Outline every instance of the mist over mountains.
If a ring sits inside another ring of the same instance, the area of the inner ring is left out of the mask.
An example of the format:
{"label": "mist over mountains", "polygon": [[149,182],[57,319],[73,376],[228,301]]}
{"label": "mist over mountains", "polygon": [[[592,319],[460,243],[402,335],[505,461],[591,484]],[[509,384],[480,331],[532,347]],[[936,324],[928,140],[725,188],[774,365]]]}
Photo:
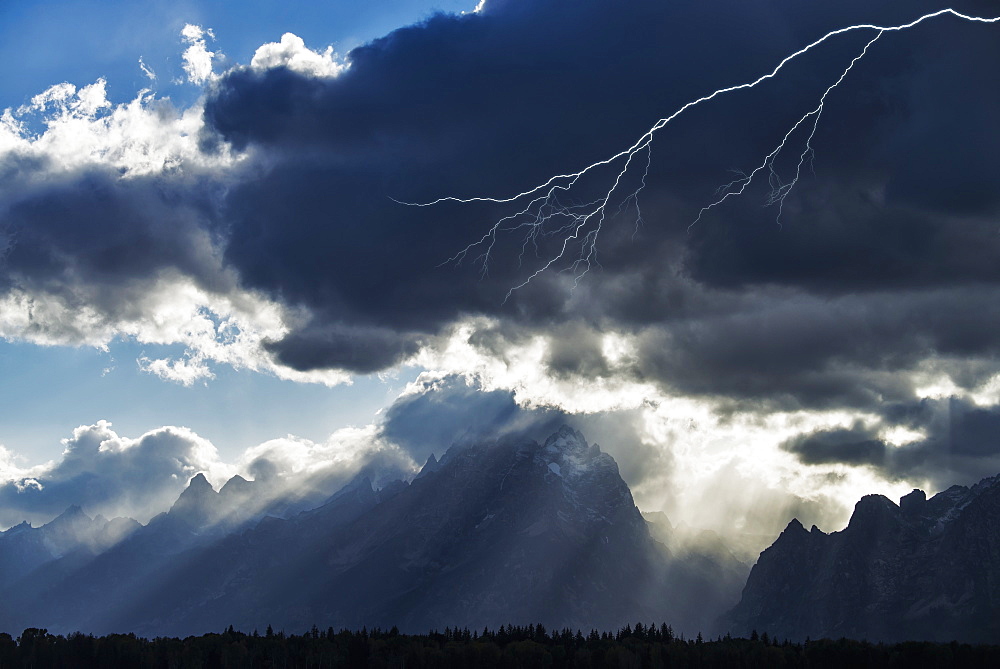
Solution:
{"label": "mist over mountains", "polygon": [[[51,630],[96,632],[133,631],[146,635],[186,635],[231,624],[240,629],[379,626],[418,631],[449,625],[496,626],[515,620],[536,620],[554,627],[611,628],[636,620],[678,620],[678,628],[697,632],[736,601],[747,567],[734,558],[679,559],[665,545],[654,540],[612,458],[566,426],[541,443],[514,437],[449,450],[439,461],[433,455],[412,482],[397,480],[377,489],[364,471],[336,494],[310,510],[294,512],[254,506],[256,483],[235,476],[216,493],[202,474],[195,477],[170,509],[108,548],[81,540],[58,551],[38,552],[13,563],[14,548],[30,536],[37,544],[66,522],[61,518],[41,528],[18,526],[0,536],[3,573],[21,565],[17,579],[5,578],[1,628],[45,627]],[[95,526],[108,521],[90,520],[77,508],[72,515]]]}
{"label": "mist over mountains", "polygon": [[452,447],[439,459],[433,455],[409,482],[369,467],[328,498],[283,500],[265,494],[264,484],[235,476],[216,492],[203,474],[196,475],[170,508],[144,526],[131,519],[91,518],[75,506],[40,528],[24,523],[0,534],[0,631],[40,627],[58,633],[134,632],[147,637],[196,635],[231,625],[240,630],[382,627],[414,632],[451,627],[481,628],[534,621],[553,629],[613,629],[639,621],[668,621],[680,634],[746,634],[755,629],[794,639],[843,636],[873,639],[995,640],[998,631],[1000,476],[970,488],[955,486],[929,499],[916,490],[896,504],[878,494],[862,498],[847,529],[829,535],[793,520],[777,540],[756,558],[770,538],[754,535],[727,537],[673,525],[662,513],[640,514],[613,458],[566,425],[540,443],[517,435]]}

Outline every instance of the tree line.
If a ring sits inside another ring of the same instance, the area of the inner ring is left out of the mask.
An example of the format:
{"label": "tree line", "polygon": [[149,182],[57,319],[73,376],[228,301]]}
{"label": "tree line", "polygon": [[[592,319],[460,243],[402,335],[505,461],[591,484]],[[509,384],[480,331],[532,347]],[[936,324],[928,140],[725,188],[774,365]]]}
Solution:
{"label": "tree line", "polygon": [[28,628],[17,638],[0,632],[0,669],[53,667],[70,669],[95,667],[204,668],[348,668],[352,669],[511,668],[618,668],[789,668],[820,669],[845,667],[966,668],[990,669],[1000,666],[1000,646],[921,642],[887,644],[845,639],[792,642],[753,632],[750,637],[686,638],[664,623],[658,626],[639,623],[613,631],[548,630],[541,624],[478,630],[451,628],[419,635],[400,633],[398,629],[321,630],[315,626],[301,636],[268,629],[247,634],[233,629],[183,639],[162,637],[147,639],[132,634],[90,635],[51,635],[46,629]]}

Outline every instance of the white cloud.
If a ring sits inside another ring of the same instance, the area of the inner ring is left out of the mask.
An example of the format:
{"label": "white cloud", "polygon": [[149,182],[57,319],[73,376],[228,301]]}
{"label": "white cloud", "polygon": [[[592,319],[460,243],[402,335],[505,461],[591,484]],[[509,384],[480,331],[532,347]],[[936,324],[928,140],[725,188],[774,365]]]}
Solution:
{"label": "white cloud", "polygon": [[30,104],[22,106],[18,109],[18,113],[22,114],[33,111],[43,111],[51,105],[62,106],[76,94],[76,87],[68,82],[65,82],[51,86],[43,92],[32,97]]}
{"label": "white cloud", "polygon": [[23,138],[25,132],[23,123],[19,118],[14,115],[12,109],[7,108],[0,115],[0,155],[8,155],[24,143]]}
{"label": "white cloud", "polygon": [[[6,109],[0,119],[0,160],[15,158],[43,160],[48,170],[38,177],[49,177],[53,172],[69,173],[88,167],[111,169],[125,178],[154,174],[191,175],[206,171],[223,172],[239,163],[239,158],[223,147],[212,153],[202,152],[197,140],[204,125],[200,106],[178,111],[168,100],[156,98],[149,90],[140,91],[131,102],[113,105],[106,98],[106,81],[101,80],[79,89],[68,83],[55,85],[33,98],[31,103],[16,110]],[[31,134],[27,121],[39,118],[45,129],[42,133]]]}
{"label": "white cloud", "polygon": [[213,378],[212,364],[224,364],[234,368],[273,374],[282,379],[335,385],[351,381],[348,374],[335,371],[299,372],[276,363],[273,356],[263,348],[266,341],[281,338],[295,319],[295,314],[277,303],[250,291],[239,289],[233,276],[220,268],[218,278],[229,290],[210,292],[200,287],[190,278],[168,271],[153,280],[136,280],[130,285],[115,285],[116,298],[128,307],[109,314],[90,305],[107,299],[77,285],[75,292],[48,293],[13,290],[0,298],[0,337],[47,346],[87,346],[104,349],[117,339],[130,339],[142,344],[159,345],[182,345],[183,351],[179,354],[161,358],[145,356],[138,361],[141,369],[167,380],[189,385],[201,380]]}
{"label": "white cloud", "polygon": [[196,85],[202,85],[212,80],[216,76],[213,72],[213,59],[220,54],[210,51],[207,47],[206,36],[213,40],[215,36],[211,29],[204,29],[198,25],[186,24],[181,32],[182,40],[188,45],[182,55],[184,69],[190,82]]}
{"label": "white cloud", "polygon": [[43,487],[37,479],[29,478],[25,478],[13,483],[20,494],[30,490],[42,491]]}
{"label": "white cloud", "polygon": [[155,73],[144,61],[141,56],[138,61],[139,66],[145,76],[152,81],[155,81],[157,77]]}
{"label": "white cloud", "polygon": [[265,475],[300,483],[342,473],[356,471],[376,456],[383,456],[400,468],[415,470],[417,464],[397,447],[383,440],[376,424],[362,427],[347,427],[336,431],[323,442],[317,442],[289,435],[283,438],[270,440],[246,450],[237,462],[237,467],[255,477]]}
{"label": "white cloud", "polygon": [[16,457],[14,453],[2,445],[0,445],[0,481],[8,481],[24,478],[24,471],[15,463]]}
{"label": "white cloud", "polygon": [[479,0],[477,4],[474,9],[469,12],[464,10],[461,12],[462,14],[471,13],[478,13],[482,12],[486,4],[486,0]]}
{"label": "white cloud", "polygon": [[284,33],[279,43],[266,43],[257,49],[251,61],[251,68],[259,71],[280,67],[284,67],[302,74],[317,77],[335,77],[348,66],[337,59],[332,46],[328,46],[323,52],[314,51],[306,47],[303,39],[292,33]]}
{"label": "white cloud", "polygon": [[501,389],[514,391],[519,403],[525,406],[554,406],[571,413],[590,413],[637,408],[657,393],[654,384],[632,380],[629,374],[616,372],[627,370],[630,364],[631,341],[623,335],[607,335],[602,342],[608,354],[611,373],[605,376],[587,379],[584,387],[580,378],[571,377],[559,378],[549,373],[546,361],[552,341],[552,337],[537,334],[524,341],[512,342],[501,352],[490,352],[473,344],[475,334],[489,331],[497,325],[496,321],[482,317],[460,322],[432,345],[422,350],[411,362],[430,371],[432,375],[446,376],[454,374],[475,376],[485,391]]}
{"label": "white cloud", "polygon": [[145,356],[140,357],[137,361],[141,370],[155,375],[163,379],[176,382],[189,387],[199,380],[216,378],[204,357],[190,354],[185,357],[177,358],[163,358],[151,359]]}

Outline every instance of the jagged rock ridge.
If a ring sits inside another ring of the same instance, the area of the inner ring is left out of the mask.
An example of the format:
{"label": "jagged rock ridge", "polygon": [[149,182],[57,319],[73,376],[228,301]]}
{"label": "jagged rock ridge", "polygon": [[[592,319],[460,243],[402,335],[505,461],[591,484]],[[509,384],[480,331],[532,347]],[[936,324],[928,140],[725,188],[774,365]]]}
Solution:
{"label": "jagged rock ridge", "polygon": [[826,535],[815,527],[808,531],[794,519],[753,567],[739,604],[725,617],[723,625],[740,634],[755,629],[795,639],[848,637],[890,641],[913,639],[947,641],[996,642],[1000,637],[1000,476],[985,479],[973,487],[954,486],[929,499],[918,489],[903,497],[898,505],[881,495],[869,495],[859,500],[847,529]]}

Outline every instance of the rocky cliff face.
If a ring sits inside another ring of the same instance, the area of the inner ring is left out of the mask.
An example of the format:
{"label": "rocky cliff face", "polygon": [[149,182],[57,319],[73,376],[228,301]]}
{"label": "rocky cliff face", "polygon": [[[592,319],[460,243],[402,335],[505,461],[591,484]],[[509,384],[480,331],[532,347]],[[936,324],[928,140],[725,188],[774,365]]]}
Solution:
{"label": "rocky cliff face", "polygon": [[814,527],[808,531],[794,519],[770,548],[764,551],[750,575],[739,604],[724,619],[724,625],[737,634],[755,629],[790,638],[848,637],[892,641],[907,639],[989,641],[1000,639],[1000,476],[986,479],[971,488],[954,486],[929,499],[918,489],[902,498],[899,505],[880,495],[869,495],[859,500],[847,529],[827,535]]}
{"label": "rocky cliff face", "polygon": [[361,475],[322,506],[286,519],[269,517],[220,534],[217,509],[222,495],[196,477],[171,510],[111,550],[76,568],[52,571],[46,583],[26,582],[9,593],[18,603],[13,629],[23,622],[60,631],[134,631],[148,635],[201,633],[233,624],[240,628],[304,630],[316,624],[322,627],[398,626],[405,630],[540,622],[550,627],[609,628],[636,622],[670,621],[678,630],[701,631],[736,599],[737,585],[713,563],[678,560],[652,538],[613,459],[572,430],[565,427],[542,443],[512,439],[449,450],[439,461],[433,458],[411,483],[396,481],[377,490]]}

